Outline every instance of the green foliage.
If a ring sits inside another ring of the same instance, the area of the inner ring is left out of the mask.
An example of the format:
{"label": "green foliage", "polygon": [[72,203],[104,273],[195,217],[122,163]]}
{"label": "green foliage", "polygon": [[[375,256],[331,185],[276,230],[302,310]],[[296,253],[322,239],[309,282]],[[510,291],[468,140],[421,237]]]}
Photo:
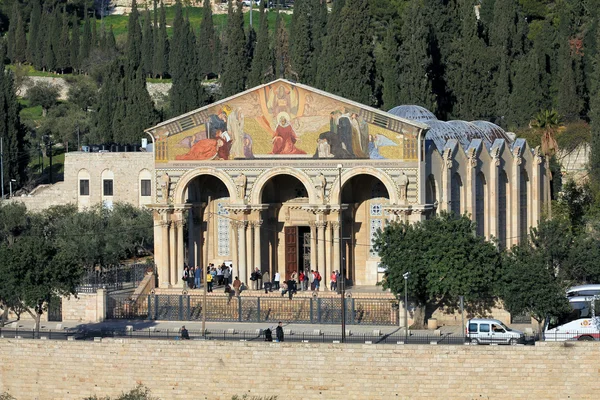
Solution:
{"label": "green foliage", "polygon": [[216,49],[216,37],[212,13],[212,9],[210,0],[204,0],[203,7],[203,18],[200,27],[200,31],[198,47],[198,55],[202,78],[212,72],[218,72],[215,68],[216,66],[213,55]]}
{"label": "green foliage", "polygon": [[17,400],[13,396],[6,392],[2,392],[4,393],[0,393],[0,400]]}
{"label": "green foliage", "polygon": [[[145,386],[139,383],[137,387],[126,393],[123,393],[118,397],[113,400],[158,400],[158,398],[152,396],[150,389]],[[111,398],[107,396],[108,397],[104,397],[90,396],[92,397],[87,397],[83,400],[111,400]]]}
{"label": "green foliage", "polygon": [[225,46],[223,70],[221,77],[221,90],[223,97],[231,96],[244,90],[247,74],[247,69],[242,67],[246,65],[246,50],[245,52],[246,37],[244,31],[244,23],[241,2],[237,3],[237,7],[234,12],[231,0],[230,1],[230,11],[228,14],[228,27]]}
{"label": "green foliage", "polygon": [[270,48],[270,45],[268,33],[269,28],[267,15],[265,11],[264,2],[260,5],[260,19],[259,24],[260,24],[257,36],[257,42],[250,72],[248,78],[248,87],[254,87],[272,80],[274,76],[273,69],[273,54]]}
{"label": "green foliage", "polygon": [[155,50],[153,56],[153,75],[163,78],[166,75],[168,70],[169,50],[169,43],[167,33],[165,9],[161,1],[159,26],[155,26]]}
{"label": "green foliage", "polygon": [[44,111],[44,114],[51,108],[57,104],[58,102],[59,91],[58,87],[47,82],[43,81],[38,81],[27,90],[27,98],[32,106],[40,105]]}
{"label": "green foliage", "polygon": [[415,224],[401,223],[388,224],[383,231],[378,232],[374,244],[381,258],[381,263],[386,269],[383,286],[399,296],[404,296],[404,273],[409,271],[408,288],[409,298],[422,307],[427,304],[439,301],[444,304],[455,306],[459,296],[464,296],[466,301],[476,307],[485,306],[494,294],[500,259],[499,254],[495,246],[480,236],[476,236],[474,223],[466,216],[456,217],[452,214],[442,213],[441,215]]}

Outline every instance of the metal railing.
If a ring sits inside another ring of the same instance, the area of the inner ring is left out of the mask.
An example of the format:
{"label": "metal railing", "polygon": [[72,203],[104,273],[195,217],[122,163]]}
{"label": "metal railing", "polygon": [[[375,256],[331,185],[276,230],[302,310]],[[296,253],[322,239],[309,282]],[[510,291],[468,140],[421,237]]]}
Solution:
{"label": "metal railing", "polygon": [[[298,323],[329,324],[341,324],[341,298],[315,298],[259,297],[243,296],[239,297],[217,296],[211,296],[207,298],[206,315],[206,320],[216,322],[257,322],[290,321]],[[139,315],[135,316],[131,315],[127,318],[146,318],[151,320],[192,321],[202,319],[202,296],[188,295],[149,295],[147,301],[147,309],[138,309]],[[346,323],[350,325],[398,325],[399,320],[397,300],[383,299],[361,299],[347,298],[345,302],[346,312]]]}
{"label": "metal railing", "polygon": [[148,271],[154,271],[155,267],[153,264],[129,264],[127,265],[101,266],[89,268],[84,275],[79,286],[77,288],[77,293],[95,293],[98,289],[103,288],[112,291],[135,288],[141,282]]}
{"label": "metal railing", "polygon": [[[98,338],[124,338],[158,340],[182,340],[180,329],[158,329],[154,328],[138,330],[134,330],[119,328],[106,328],[88,329],[82,326],[81,328],[60,330],[42,330],[38,333],[33,329],[0,328],[0,337],[7,338],[62,340],[94,340]],[[345,337],[346,343],[365,344],[396,344],[457,345],[472,344],[469,339],[460,334],[454,333],[439,334],[429,333],[411,333],[407,336],[401,329],[391,334],[347,333]],[[237,331],[231,329],[215,331],[207,330],[203,336],[202,330],[188,330],[190,340],[256,341],[266,341],[267,337],[266,330],[258,329],[254,331]],[[341,333],[290,332],[286,329],[284,337],[284,342],[334,343],[341,342]],[[519,344],[532,345],[538,340],[539,336],[529,336]],[[272,341],[277,341],[273,327]]]}

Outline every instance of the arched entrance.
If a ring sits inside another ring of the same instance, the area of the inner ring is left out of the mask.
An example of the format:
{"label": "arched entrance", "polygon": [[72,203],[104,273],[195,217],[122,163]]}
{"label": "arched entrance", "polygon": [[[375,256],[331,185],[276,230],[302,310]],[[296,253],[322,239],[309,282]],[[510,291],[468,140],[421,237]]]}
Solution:
{"label": "arched entrance", "polygon": [[360,174],[351,178],[342,186],[341,204],[348,205],[342,213],[341,223],[342,243],[341,262],[346,272],[347,284],[362,285],[373,285],[382,278],[378,272],[379,257],[372,242],[378,229],[383,229],[387,221],[386,206],[390,204],[390,195],[386,186],[381,180],[374,176],[366,174]]}
{"label": "arched entrance", "polygon": [[291,278],[293,272],[311,269],[315,267],[313,240],[316,236],[316,232],[311,232],[312,216],[307,210],[310,190],[298,177],[285,173],[272,176],[256,189],[260,196],[260,203],[267,208],[262,213],[263,220],[260,238],[260,251],[267,260],[269,276],[272,280],[275,273],[279,272],[282,280]]}

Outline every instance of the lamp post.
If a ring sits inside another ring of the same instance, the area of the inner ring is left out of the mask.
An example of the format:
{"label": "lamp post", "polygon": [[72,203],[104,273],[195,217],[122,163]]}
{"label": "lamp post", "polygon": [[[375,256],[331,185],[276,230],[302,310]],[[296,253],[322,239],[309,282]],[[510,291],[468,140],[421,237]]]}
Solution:
{"label": "lamp post", "polygon": [[408,336],[408,300],[407,283],[410,276],[410,272],[407,272],[403,274],[404,281],[405,283],[404,298],[404,307],[405,329],[405,343],[407,342]]}
{"label": "lamp post", "polygon": [[342,180],[341,182],[342,174],[342,164],[337,164],[338,173],[339,205],[340,207],[338,216],[339,220],[339,230],[340,228],[339,240],[338,247],[339,245],[340,263],[340,278],[341,282],[339,282],[341,289],[340,291],[341,295],[341,323],[342,327],[341,338],[341,342],[344,343],[345,341],[345,275],[343,257],[343,249],[342,242],[343,244],[342,213]]}
{"label": "lamp post", "polygon": [[15,179],[10,179],[9,182],[9,198],[12,198],[13,194],[12,196],[12,184],[17,182],[16,181]]}

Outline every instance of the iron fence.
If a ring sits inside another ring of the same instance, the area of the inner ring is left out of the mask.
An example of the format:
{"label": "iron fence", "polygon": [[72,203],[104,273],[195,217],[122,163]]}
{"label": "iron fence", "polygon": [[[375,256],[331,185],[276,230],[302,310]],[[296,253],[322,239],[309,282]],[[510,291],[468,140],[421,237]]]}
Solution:
{"label": "iron fence", "polygon": [[88,268],[83,277],[80,284],[77,288],[77,293],[95,293],[98,289],[103,288],[111,291],[135,288],[141,282],[148,271],[154,271],[155,266],[152,264],[127,264],[129,265],[101,266]]}
{"label": "iron fence", "polygon": [[[239,297],[217,296],[208,296],[206,307],[206,320],[218,322],[255,322],[292,321],[298,323],[329,324],[341,324],[341,298],[299,298],[257,297],[243,296]],[[178,295],[163,295],[149,294],[145,303],[139,302],[137,311],[139,315],[127,314],[132,318],[147,318],[153,320],[182,321],[202,320],[202,296]],[[345,300],[346,314],[346,323],[350,325],[398,325],[399,309],[397,300],[383,299],[357,299],[349,298]],[[113,312],[108,314],[117,316],[107,318],[122,318],[120,312]],[[115,307],[117,303],[109,303],[108,308]]]}
{"label": "iron fence", "polygon": [[138,298],[134,298],[131,294],[127,294],[107,293],[106,310],[106,315],[107,319],[148,319],[148,296],[139,296]]}
{"label": "iron fence", "polygon": [[[152,329],[132,330],[120,328],[104,328],[88,329],[82,326],[81,328],[60,330],[41,330],[37,332],[33,329],[0,328],[0,337],[5,338],[39,339],[58,340],[94,340],[98,338],[125,338],[159,340],[181,340],[181,333],[179,329]],[[463,335],[454,333],[438,334],[419,332],[406,335],[401,331],[397,331],[392,334],[382,334],[358,333],[346,334],[345,343],[366,344],[394,344],[449,345],[476,345]],[[190,340],[254,341],[267,341],[266,330],[244,331],[229,330],[212,331],[208,330],[203,334],[201,330],[188,330]],[[284,342],[331,343],[341,342],[341,333],[288,332],[284,336]],[[520,344],[525,345],[531,345],[539,340],[539,336],[527,336]],[[275,335],[273,331],[271,340],[276,341]]]}

